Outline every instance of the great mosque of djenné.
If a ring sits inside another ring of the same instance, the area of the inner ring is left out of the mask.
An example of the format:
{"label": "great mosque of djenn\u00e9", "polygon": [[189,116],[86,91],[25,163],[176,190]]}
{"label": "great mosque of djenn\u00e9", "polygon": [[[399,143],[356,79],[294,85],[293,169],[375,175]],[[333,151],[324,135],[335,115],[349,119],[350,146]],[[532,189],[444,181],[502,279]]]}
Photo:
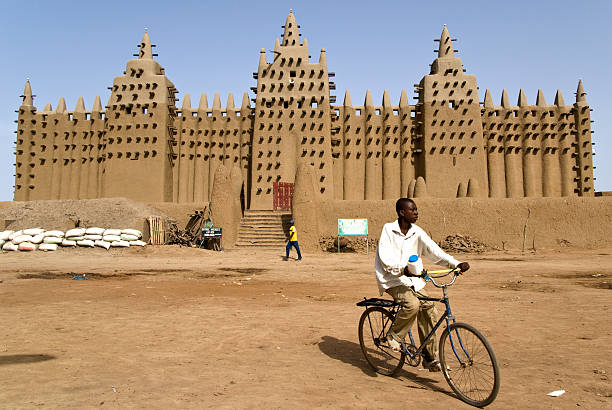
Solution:
{"label": "great mosque of djenn\u00e9", "polygon": [[527,197],[594,196],[590,109],[583,86],[579,81],[575,102],[567,106],[559,90],[550,106],[540,89],[534,106],[529,104],[522,89],[514,106],[504,89],[500,105],[495,105],[487,89],[480,103],[476,75],[466,74],[446,26],[442,29],[437,55],[428,73],[414,87],[416,104],[410,104],[405,88],[397,105],[393,105],[386,90],[381,105],[375,105],[368,90],[363,105],[353,105],[348,90],[342,104],[336,104],[334,74],[328,70],[325,49],[321,49],[318,62],[311,62],[306,38],[302,39],[293,11],[285,21],[283,39],[276,39],[272,61],[268,61],[264,48],[260,52],[252,100],[245,91],[239,108],[234,105],[234,96],[230,93],[224,108],[217,92],[210,107],[207,95],[202,94],[196,109],[187,93],[177,107],[177,90],[155,58],[149,36],[146,31],[135,59],[128,61],[124,74],[115,78],[105,108],[97,96],[90,111],[80,97],[72,112],[61,97],[54,110],[49,103],[40,111],[34,105],[29,79],[18,112],[14,200],[18,201],[120,197],[147,202],[199,203],[209,201],[216,169],[222,164],[243,181],[243,197],[248,209],[272,210],[275,182],[293,183],[299,162],[313,166],[317,193],[322,200],[362,200],[395,199],[401,196],[522,198]]}

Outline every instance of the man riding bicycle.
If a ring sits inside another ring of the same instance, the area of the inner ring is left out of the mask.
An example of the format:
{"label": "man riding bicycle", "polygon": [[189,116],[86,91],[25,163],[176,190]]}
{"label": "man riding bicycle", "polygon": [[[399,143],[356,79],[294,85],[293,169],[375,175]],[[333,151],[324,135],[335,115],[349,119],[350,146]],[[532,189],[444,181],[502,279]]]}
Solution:
{"label": "man riding bicycle", "polygon": [[[392,296],[395,302],[402,306],[391,329],[386,336],[390,347],[397,352],[402,348],[400,344],[404,339],[417,318],[420,341],[423,341],[435,324],[437,315],[434,302],[428,301],[420,301],[417,296],[426,296],[424,280],[410,273],[408,266],[418,255],[419,262],[422,255],[434,263],[443,265],[449,268],[458,268],[462,271],[466,271],[470,268],[468,262],[460,262],[443,251],[421,228],[414,224],[418,218],[418,209],[413,199],[399,198],[396,203],[397,220],[384,225],[378,245],[375,261],[375,269],[380,295],[385,292]],[[435,336],[430,338],[423,351],[423,367],[431,371],[440,371],[441,367],[437,359],[437,349]]]}

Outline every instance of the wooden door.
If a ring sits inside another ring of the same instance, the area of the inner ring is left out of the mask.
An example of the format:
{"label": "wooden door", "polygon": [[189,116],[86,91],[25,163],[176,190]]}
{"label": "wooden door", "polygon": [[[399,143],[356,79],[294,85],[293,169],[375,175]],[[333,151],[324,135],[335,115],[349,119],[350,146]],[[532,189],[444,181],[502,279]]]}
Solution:
{"label": "wooden door", "polygon": [[279,182],[273,182],[273,210],[291,210],[292,206],[292,197],[293,193],[294,185],[293,183]]}

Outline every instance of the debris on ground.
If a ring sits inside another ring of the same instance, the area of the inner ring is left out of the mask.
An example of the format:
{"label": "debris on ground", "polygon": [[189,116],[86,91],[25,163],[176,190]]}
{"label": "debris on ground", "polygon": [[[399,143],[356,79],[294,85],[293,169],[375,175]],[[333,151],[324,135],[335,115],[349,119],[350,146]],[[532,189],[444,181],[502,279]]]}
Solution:
{"label": "debris on ground", "polygon": [[182,246],[195,247],[200,247],[201,241],[202,243],[201,234],[202,228],[208,227],[212,227],[212,222],[210,213],[207,207],[202,210],[197,210],[192,214],[184,229],[179,229],[175,221],[167,221],[167,233],[166,244],[177,244]]}
{"label": "debris on ground", "polygon": [[[369,239],[363,236],[358,236],[350,237],[342,236],[340,239],[340,252],[353,253],[366,253],[369,245],[370,252],[375,251],[379,240],[370,237]],[[325,236],[320,238],[319,243],[321,249],[328,252],[338,252],[338,236]]]}
{"label": "debris on ground", "polygon": [[443,242],[439,245],[442,249],[448,252],[463,253],[481,253],[487,251],[487,246],[483,243],[474,239],[470,238],[469,236],[465,235],[456,234],[447,236]]}
{"label": "debris on ground", "polygon": [[558,397],[564,394],[565,392],[565,390],[557,390],[552,392],[551,392],[547,394],[548,396],[553,397]]}

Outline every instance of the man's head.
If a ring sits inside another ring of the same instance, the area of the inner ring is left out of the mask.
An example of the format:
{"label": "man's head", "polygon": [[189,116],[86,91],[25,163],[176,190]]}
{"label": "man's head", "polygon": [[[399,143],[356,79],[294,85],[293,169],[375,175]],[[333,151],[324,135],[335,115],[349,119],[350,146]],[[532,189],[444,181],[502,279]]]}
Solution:
{"label": "man's head", "polygon": [[412,199],[406,198],[399,198],[396,203],[396,211],[399,219],[403,219],[406,223],[407,222],[411,224],[416,222],[418,218],[418,212],[416,204]]}
{"label": "man's head", "polygon": [[293,220],[292,220],[290,220],[290,224],[292,224],[293,226],[294,222]]}

